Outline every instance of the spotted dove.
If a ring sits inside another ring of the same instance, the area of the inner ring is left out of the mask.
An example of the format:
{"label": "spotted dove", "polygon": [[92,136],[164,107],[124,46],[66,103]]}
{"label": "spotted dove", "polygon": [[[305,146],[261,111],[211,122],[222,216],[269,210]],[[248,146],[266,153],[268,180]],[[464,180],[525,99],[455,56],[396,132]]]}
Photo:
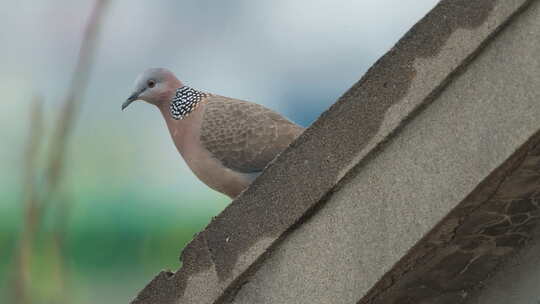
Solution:
{"label": "spotted dove", "polygon": [[221,96],[197,90],[184,85],[169,69],[153,68],[145,71],[136,79],[134,93],[122,104],[122,110],[136,100],[143,100],[158,107],[164,118],[176,147],[194,174],[203,182],[215,190],[234,198],[240,193],[258,176],[268,163],[287,147],[298,136],[303,132],[303,128],[293,123],[274,111],[255,103]]}

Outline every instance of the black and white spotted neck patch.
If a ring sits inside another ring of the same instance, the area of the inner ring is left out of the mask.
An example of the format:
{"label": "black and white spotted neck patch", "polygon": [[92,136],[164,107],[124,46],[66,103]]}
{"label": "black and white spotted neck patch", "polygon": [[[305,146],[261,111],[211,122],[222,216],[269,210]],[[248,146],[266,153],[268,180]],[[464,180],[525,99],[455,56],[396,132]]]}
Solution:
{"label": "black and white spotted neck patch", "polygon": [[170,105],[170,109],[172,117],[177,120],[186,118],[196,107],[203,98],[207,96],[207,94],[186,86],[177,89],[173,98]]}

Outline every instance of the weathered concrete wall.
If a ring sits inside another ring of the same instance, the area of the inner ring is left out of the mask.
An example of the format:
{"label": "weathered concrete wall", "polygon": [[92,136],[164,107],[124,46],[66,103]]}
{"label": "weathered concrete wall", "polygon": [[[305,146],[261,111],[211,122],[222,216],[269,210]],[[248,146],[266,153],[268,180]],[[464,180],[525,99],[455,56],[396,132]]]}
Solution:
{"label": "weathered concrete wall", "polygon": [[[295,230],[277,247],[254,275],[248,279],[236,295],[232,303],[354,303],[364,296],[375,283],[433,227],[472,192],[474,188],[540,129],[540,1],[534,1],[531,7],[493,40],[480,55],[447,86],[436,99],[409,123],[375,155],[369,161],[359,164],[314,216]],[[458,291],[448,297],[433,303],[455,303],[461,299]],[[452,34],[449,39],[460,39],[468,34],[466,28]],[[393,106],[395,111],[400,111],[412,97],[405,96],[400,103]],[[415,66],[430,65],[430,59],[417,59]],[[530,297],[523,297],[524,302],[500,301],[500,303],[529,303]],[[414,94],[414,87],[423,85],[413,81],[409,94]],[[540,281],[523,286],[536,289]],[[444,279],[447,270],[442,264],[440,274]],[[531,278],[539,274],[530,271]],[[477,303],[496,303],[484,300]],[[491,299],[486,292],[485,299]]]}

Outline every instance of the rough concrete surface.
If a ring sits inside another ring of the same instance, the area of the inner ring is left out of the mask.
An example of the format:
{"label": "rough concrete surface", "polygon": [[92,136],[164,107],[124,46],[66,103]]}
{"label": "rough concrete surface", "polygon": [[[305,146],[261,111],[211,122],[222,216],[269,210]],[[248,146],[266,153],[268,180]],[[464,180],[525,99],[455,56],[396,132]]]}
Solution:
{"label": "rough concrete surface", "polygon": [[[380,290],[370,288],[428,231],[537,130],[540,116],[540,108],[534,106],[538,101],[538,61],[531,60],[530,48],[539,46],[517,29],[518,39],[504,38],[512,42],[507,48],[497,49],[490,43],[485,53],[483,47],[528,4],[538,1],[514,0],[444,0],[420,22],[353,87],[265,170],[253,185],[211,222],[182,252],[183,267],[175,273],[162,271],[137,297],[132,303],[220,303],[233,301],[237,303],[349,303],[357,301],[369,291],[375,298],[381,295]],[[480,53],[479,57],[467,69],[467,64]],[[513,23],[523,24],[520,17]]]}
{"label": "rough concrete surface", "polygon": [[[422,245],[380,285],[368,294],[360,303],[459,303],[506,258],[530,238],[530,231],[540,220],[540,177],[539,136],[533,136],[540,128],[540,2],[536,2],[490,43],[466,69],[450,83],[428,107],[414,118],[376,155],[354,170],[313,217],[289,235],[239,291],[233,303],[353,303],[359,300],[433,227],[452,210],[459,206],[425,241],[430,244]],[[508,159],[503,165],[486,185],[476,186]],[[532,137],[521,153],[515,151]]]}

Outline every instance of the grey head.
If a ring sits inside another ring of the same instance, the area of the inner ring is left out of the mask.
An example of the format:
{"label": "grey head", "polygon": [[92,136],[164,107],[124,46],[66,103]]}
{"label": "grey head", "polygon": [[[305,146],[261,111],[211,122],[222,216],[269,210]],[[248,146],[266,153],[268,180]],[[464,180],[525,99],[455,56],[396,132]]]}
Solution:
{"label": "grey head", "polygon": [[183,87],[182,82],[176,78],[176,76],[170,71],[164,68],[150,68],[141,73],[136,79],[133,92],[127,100],[122,105],[122,111],[134,101],[139,100],[143,100],[154,105],[158,106],[164,102],[169,102],[171,98],[175,93],[176,89]]}

